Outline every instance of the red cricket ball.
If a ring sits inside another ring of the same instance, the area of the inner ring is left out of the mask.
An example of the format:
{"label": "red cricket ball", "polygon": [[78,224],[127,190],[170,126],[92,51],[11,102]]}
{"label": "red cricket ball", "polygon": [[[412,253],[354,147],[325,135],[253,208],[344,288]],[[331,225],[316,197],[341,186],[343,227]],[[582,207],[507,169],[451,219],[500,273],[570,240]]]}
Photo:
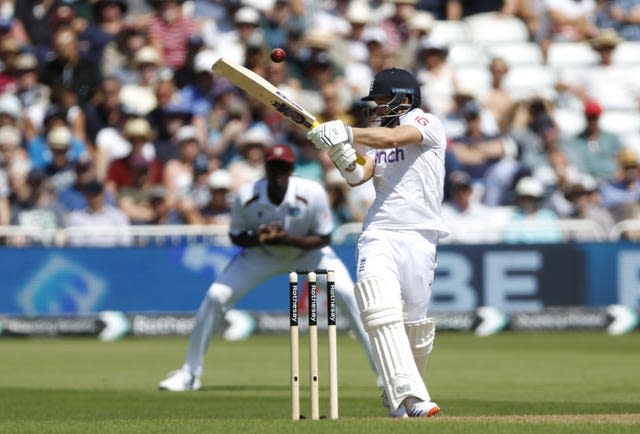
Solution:
{"label": "red cricket ball", "polygon": [[286,53],[284,49],[280,48],[276,48],[271,51],[271,55],[270,56],[272,61],[278,63],[282,62],[285,58],[286,57]]}

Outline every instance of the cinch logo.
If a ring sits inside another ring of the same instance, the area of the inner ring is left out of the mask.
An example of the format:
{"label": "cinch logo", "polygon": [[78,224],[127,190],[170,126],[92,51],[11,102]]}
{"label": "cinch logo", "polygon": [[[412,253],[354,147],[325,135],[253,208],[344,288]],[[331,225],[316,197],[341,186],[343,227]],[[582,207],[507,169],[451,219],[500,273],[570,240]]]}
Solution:
{"label": "cinch logo", "polygon": [[396,148],[388,152],[386,151],[377,151],[375,160],[376,164],[387,163],[393,163],[399,161],[403,161],[405,158],[404,154],[404,150]]}

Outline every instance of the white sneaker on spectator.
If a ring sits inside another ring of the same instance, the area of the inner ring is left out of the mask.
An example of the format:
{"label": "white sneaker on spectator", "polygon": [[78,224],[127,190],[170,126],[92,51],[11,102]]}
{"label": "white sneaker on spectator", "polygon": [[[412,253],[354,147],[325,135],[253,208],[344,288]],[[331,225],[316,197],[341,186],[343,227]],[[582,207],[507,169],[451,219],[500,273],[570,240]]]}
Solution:
{"label": "white sneaker on spectator", "polygon": [[159,384],[158,389],[175,392],[194,391],[199,390],[201,386],[199,378],[182,369],[180,369],[170,373],[166,379]]}

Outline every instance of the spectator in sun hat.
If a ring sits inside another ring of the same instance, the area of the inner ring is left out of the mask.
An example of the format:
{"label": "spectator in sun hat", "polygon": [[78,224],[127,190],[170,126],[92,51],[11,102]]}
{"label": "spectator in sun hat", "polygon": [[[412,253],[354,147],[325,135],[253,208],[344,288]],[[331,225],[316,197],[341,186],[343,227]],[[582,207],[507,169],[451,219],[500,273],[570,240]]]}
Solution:
{"label": "spectator in sun hat", "polygon": [[632,68],[622,68],[614,62],[614,53],[618,46],[623,41],[614,29],[603,29],[587,42],[598,55],[598,60],[596,64],[584,69],[580,68],[567,69],[567,72],[561,73],[558,78],[557,89],[580,100],[596,100],[606,110],[638,110],[640,98],[640,88],[637,83],[637,75]]}
{"label": "spectator in sun hat", "polygon": [[65,126],[56,126],[50,130],[47,136],[47,142],[51,155],[51,159],[43,168],[48,178],[50,185],[57,191],[70,186],[75,182],[75,161],[70,159],[70,147],[72,135],[71,130]]}
{"label": "spectator in sun hat", "polygon": [[585,129],[568,140],[564,145],[564,149],[572,163],[582,172],[590,175],[600,182],[612,180],[617,170],[616,157],[622,146],[620,139],[616,134],[602,130],[599,125],[600,117],[603,111],[603,106],[596,100],[586,100],[583,111],[586,123]]}
{"label": "spectator in sun hat", "polygon": [[157,83],[159,73],[162,69],[161,58],[155,47],[149,45],[139,48],[134,57],[137,76],[136,82],[124,84],[120,91],[120,99],[124,105],[132,109],[138,114],[144,116],[153,110],[157,105],[157,100],[155,94],[155,87]]}
{"label": "spectator in sun hat", "polygon": [[515,208],[505,228],[504,235],[504,242],[509,243],[555,243],[562,241],[562,234],[558,225],[558,217],[553,211],[542,207],[544,196],[544,188],[541,182],[535,178],[529,176],[520,178],[515,187]]}
{"label": "spectator in sun hat", "polygon": [[199,211],[205,224],[229,225],[231,218],[231,206],[233,202],[233,194],[231,193],[232,179],[228,171],[224,169],[218,169],[208,174],[207,180],[207,184],[210,191],[210,199]]}
{"label": "spectator in sun hat", "polygon": [[[72,162],[86,156],[88,152],[86,144],[78,138],[73,136],[66,120],[65,113],[57,106],[51,105],[45,114],[42,127],[38,135],[28,141],[27,146],[30,160],[33,168],[42,168],[53,161],[53,151],[61,152],[64,147],[70,161]],[[55,134],[49,134],[55,131]]]}
{"label": "spectator in sun hat", "polygon": [[637,151],[632,148],[622,148],[618,153],[616,158],[618,169],[616,175],[610,180],[602,184],[600,190],[602,197],[602,205],[610,210],[616,222],[640,217],[640,166]]}
{"label": "spectator in sun hat", "polygon": [[51,89],[39,81],[38,70],[38,62],[36,56],[30,52],[23,52],[17,56],[14,63],[14,67],[16,76],[16,89],[15,94],[21,102],[24,108],[24,114],[35,128],[40,128],[45,112],[50,100]]}
{"label": "spectator in sun hat", "polygon": [[265,176],[264,168],[265,156],[267,149],[274,145],[274,140],[272,135],[268,128],[261,125],[250,127],[240,138],[236,145],[237,158],[230,162],[227,168],[233,179],[232,192],[236,192],[240,185],[247,182],[255,181]]}
{"label": "spectator in sun hat", "polygon": [[195,126],[191,125],[184,125],[177,130],[175,138],[178,149],[177,155],[166,162],[164,166],[163,183],[167,191],[166,199],[169,206],[173,207],[177,207],[179,201],[187,197],[193,186],[195,177],[194,164],[198,156],[201,152],[201,141],[199,132]]}

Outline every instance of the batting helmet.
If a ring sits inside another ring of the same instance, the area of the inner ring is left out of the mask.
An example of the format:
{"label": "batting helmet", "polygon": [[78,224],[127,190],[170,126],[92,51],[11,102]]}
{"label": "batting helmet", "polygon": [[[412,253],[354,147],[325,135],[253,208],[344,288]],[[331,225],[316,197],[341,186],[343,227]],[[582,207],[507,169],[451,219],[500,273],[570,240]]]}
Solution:
{"label": "batting helmet", "polygon": [[416,79],[410,72],[403,69],[393,68],[380,71],[376,74],[371,84],[369,94],[361,99],[363,101],[372,101],[377,97],[385,97],[390,96],[394,97],[399,94],[409,97],[412,107],[421,107],[421,96],[420,87]]}

